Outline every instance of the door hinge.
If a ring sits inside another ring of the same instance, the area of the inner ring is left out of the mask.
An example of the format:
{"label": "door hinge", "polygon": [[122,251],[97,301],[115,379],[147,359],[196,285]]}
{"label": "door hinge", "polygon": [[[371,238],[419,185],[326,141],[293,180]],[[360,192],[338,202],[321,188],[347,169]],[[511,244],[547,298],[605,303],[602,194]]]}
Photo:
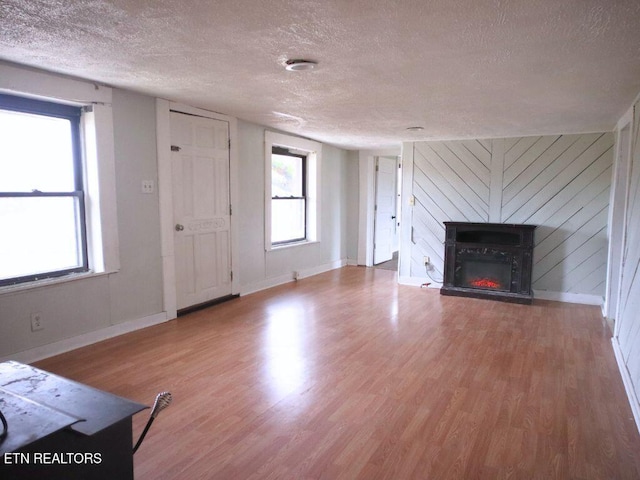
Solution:
{"label": "door hinge", "polygon": [[179,152],[181,149],[181,147],[175,145],[171,145],[171,151],[174,152]]}
{"label": "door hinge", "polygon": [[231,217],[232,213],[232,206],[230,203],[229,208],[229,214]]}
{"label": "door hinge", "polygon": [[231,141],[229,137],[228,142],[228,147],[230,150],[231,145]]}
{"label": "door hinge", "polygon": [[230,278],[232,282],[233,280],[233,271],[230,272]]}

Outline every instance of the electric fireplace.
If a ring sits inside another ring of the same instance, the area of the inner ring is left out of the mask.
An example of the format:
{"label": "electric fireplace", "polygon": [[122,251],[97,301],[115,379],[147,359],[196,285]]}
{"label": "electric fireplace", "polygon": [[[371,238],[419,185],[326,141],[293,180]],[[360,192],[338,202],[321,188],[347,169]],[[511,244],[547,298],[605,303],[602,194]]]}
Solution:
{"label": "electric fireplace", "polygon": [[532,302],[531,280],[534,225],[479,223],[455,222],[444,222],[446,231],[445,242],[444,280],[441,294],[490,299],[527,304]]}

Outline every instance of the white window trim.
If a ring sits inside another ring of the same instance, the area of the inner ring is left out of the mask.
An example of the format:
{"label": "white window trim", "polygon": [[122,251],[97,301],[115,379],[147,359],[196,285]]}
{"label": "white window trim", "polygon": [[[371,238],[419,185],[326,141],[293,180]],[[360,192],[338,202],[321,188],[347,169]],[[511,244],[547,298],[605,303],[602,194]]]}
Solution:
{"label": "white window trim", "polygon": [[118,230],[116,202],[115,165],[113,130],[113,119],[111,105],[101,104],[94,104],[91,112],[85,112],[82,117],[82,123],[84,147],[84,166],[86,190],[88,194],[86,205],[87,241],[88,245],[89,265],[92,271],[96,273],[113,272],[120,270]]}
{"label": "white window trim", "polygon": [[[322,151],[322,144],[317,142],[302,138],[274,132],[265,131],[265,223],[264,227],[265,237],[265,251],[279,250],[288,248],[320,242],[320,171]],[[271,241],[271,209],[272,193],[271,189],[272,181],[271,175],[272,163],[271,158],[273,146],[277,146],[301,151],[307,154],[307,199],[306,203],[307,213],[307,232],[305,240],[289,243],[273,245]]]}
{"label": "white window trim", "polygon": [[84,81],[63,77],[45,72],[30,70],[13,65],[0,62],[0,92],[15,95],[79,106],[91,106],[91,112],[84,112],[81,121],[83,152],[83,163],[86,187],[87,235],[90,273],[86,274],[72,274],[58,278],[53,281],[35,281],[1,288],[0,293],[13,292],[70,281],[116,271],[120,269],[116,195],[114,143],[111,88]]}

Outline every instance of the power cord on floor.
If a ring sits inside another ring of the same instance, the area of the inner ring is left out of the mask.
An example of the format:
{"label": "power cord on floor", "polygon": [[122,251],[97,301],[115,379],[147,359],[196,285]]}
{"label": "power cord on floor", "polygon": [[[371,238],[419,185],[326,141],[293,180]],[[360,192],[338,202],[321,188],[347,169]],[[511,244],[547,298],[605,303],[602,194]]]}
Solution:
{"label": "power cord on floor", "polygon": [[425,270],[427,275],[432,282],[443,284],[443,279],[437,280],[439,279],[434,279],[429,271],[429,267],[430,265],[433,269],[433,265],[428,261],[425,261]]}

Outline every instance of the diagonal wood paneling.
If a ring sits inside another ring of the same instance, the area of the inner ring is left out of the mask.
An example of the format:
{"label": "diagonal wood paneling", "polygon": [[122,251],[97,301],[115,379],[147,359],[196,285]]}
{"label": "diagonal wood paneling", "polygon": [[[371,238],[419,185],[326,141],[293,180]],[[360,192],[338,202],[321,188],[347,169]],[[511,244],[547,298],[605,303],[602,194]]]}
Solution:
{"label": "diagonal wood paneling", "polygon": [[513,148],[505,154],[505,164],[502,221],[506,223],[524,223],[538,225],[534,252],[533,289],[596,295],[604,295],[606,274],[598,278],[599,272],[606,272],[607,250],[607,219],[613,155],[613,135],[609,133],[534,137],[525,142],[521,140],[515,143]]}
{"label": "diagonal wood paneling", "polygon": [[411,275],[421,277],[426,275],[423,260],[423,256],[429,256],[435,269],[434,278],[442,279],[444,228],[442,222],[451,220],[475,222],[488,222],[491,153],[489,141],[473,141],[415,143],[414,150],[413,194],[415,198],[415,206],[413,210],[413,241],[416,247],[412,249]]}
{"label": "diagonal wood paneling", "polygon": [[[537,157],[530,156],[527,160],[530,166],[522,172],[504,189],[503,198],[503,222],[515,223],[511,218],[526,218],[537,210],[537,206],[543,205],[562,189],[565,184],[573,179],[581,170],[584,164],[589,164],[603,152],[590,148],[598,139],[599,135],[589,135],[581,136],[567,135],[559,139],[547,150]],[[608,149],[612,144],[612,135],[609,136]]]}
{"label": "diagonal wood paneling", "polygon": [[604,295],[605,287],[607,248],[607,217],[613,155],[613,136],[610,132],[578,135],[554,135],[534,137],[440,142],[422,142],[414,144],[413,193],[416,201],[413,213],[412,275],[424,277],[423,256],[430,256],[441,278],[444,232],[442,222],[449,220],[479,222],[525,223],[538,225],[534,255],[533,289],[596,295]]}

